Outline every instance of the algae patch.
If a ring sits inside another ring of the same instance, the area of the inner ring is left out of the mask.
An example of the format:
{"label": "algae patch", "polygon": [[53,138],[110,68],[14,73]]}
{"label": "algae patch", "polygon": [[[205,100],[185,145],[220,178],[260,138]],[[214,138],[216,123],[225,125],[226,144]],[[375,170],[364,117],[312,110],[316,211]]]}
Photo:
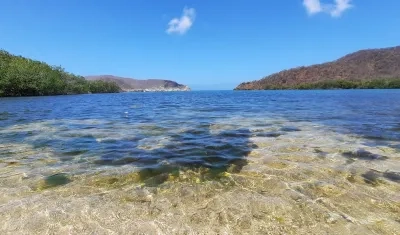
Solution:
{"label": "algae patch", "polygon": [[134,172],[123,174],[101,175],[94,175],[87,177],[84,181],[84,185],[99,188],[121,188],[130,185],[134,185],[152,187],[157,187],[165,183],[183,183],[198,184],[210,181],[217,181],[223,184],[230,184],[231,173],[237,172],[237,165],[232,164],[228,169],[222,168],[207,168],[203,167],[195,168],[180,168],[170,167],[158,168],[145,168]]}

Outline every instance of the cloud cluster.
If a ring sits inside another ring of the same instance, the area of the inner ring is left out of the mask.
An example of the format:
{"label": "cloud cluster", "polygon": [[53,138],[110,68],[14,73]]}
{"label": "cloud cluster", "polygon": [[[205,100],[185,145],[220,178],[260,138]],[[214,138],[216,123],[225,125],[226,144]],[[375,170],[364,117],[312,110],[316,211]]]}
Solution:
{"label": "cloud cluster", "polygon": [[351,2],[353,0],[334,0],[334,3],[323,3],[322,4],[320,0],[303,0],[303,4],[305,7],[309,15],[310,14],[311,15],[319,13],[327,13],[331,15],[333,17],[337,17],[341,16],[342,13],[352,7]]}
{"label": "cloud cluster", "polygon": [[168,27],[166,31],[169,34],[179,34],[181,35],[186,33],[192,26],[194,22],[196,16],[196,12],[194,8],[186,8],[186,6],[183,10],[182,16],[179,18],[174,18],[168,23]]}

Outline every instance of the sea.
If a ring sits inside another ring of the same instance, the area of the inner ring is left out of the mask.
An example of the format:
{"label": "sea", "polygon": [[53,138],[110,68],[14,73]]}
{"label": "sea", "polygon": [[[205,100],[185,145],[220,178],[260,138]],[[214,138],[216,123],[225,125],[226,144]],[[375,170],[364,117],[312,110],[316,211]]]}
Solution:
{"label": "sea", "polygon": [[400,234],[400,90],[286,90],[282,91],[219,91],[157,92],[31,97],[0,98],[0,234]]}

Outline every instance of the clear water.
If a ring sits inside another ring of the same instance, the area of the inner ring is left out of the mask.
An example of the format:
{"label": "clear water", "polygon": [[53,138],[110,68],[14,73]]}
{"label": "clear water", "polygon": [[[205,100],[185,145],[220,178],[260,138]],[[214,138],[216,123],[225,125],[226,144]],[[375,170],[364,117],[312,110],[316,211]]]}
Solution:
{"label": "clear water", "polygon": [[11,233],[18,231],[29,233],[55,232],[60,233],[124,233],[128,231],[150,234],[165,233],[228,233],[313,233],[395,234],[400,232],[400,90],[339,90],[331,91],[234,91],[152,93],[137,93],[44,97],[4,98],[0,100],[0,230]]}

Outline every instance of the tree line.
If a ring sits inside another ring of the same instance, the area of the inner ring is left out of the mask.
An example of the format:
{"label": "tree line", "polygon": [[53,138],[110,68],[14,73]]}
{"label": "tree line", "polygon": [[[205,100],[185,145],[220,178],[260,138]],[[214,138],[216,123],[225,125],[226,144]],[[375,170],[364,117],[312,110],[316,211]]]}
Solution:
{"label": "tree line", "polygon": [[76,94],[99,93],[115,93],[120,91],[118,85],[113,82],[99,81],[87,81],[84,77],[75,75],[67,72],[62,68],[58,66],[51,66],[43,62],[13,55],[4,50],[0,50],[0,97],[13,96],[35,96],[58,95]]}
{"label": "tree line", "polygon": [[264,86],[264,90],[275,90],[292,89],[299,90],[322,89],[400,89],[400,79],[373,79],[371,80],[360,80],[356,81],[352,80],[328,80],[320,81],[312,83],[303,83],[290,86],[282,85],[268,85]]}

